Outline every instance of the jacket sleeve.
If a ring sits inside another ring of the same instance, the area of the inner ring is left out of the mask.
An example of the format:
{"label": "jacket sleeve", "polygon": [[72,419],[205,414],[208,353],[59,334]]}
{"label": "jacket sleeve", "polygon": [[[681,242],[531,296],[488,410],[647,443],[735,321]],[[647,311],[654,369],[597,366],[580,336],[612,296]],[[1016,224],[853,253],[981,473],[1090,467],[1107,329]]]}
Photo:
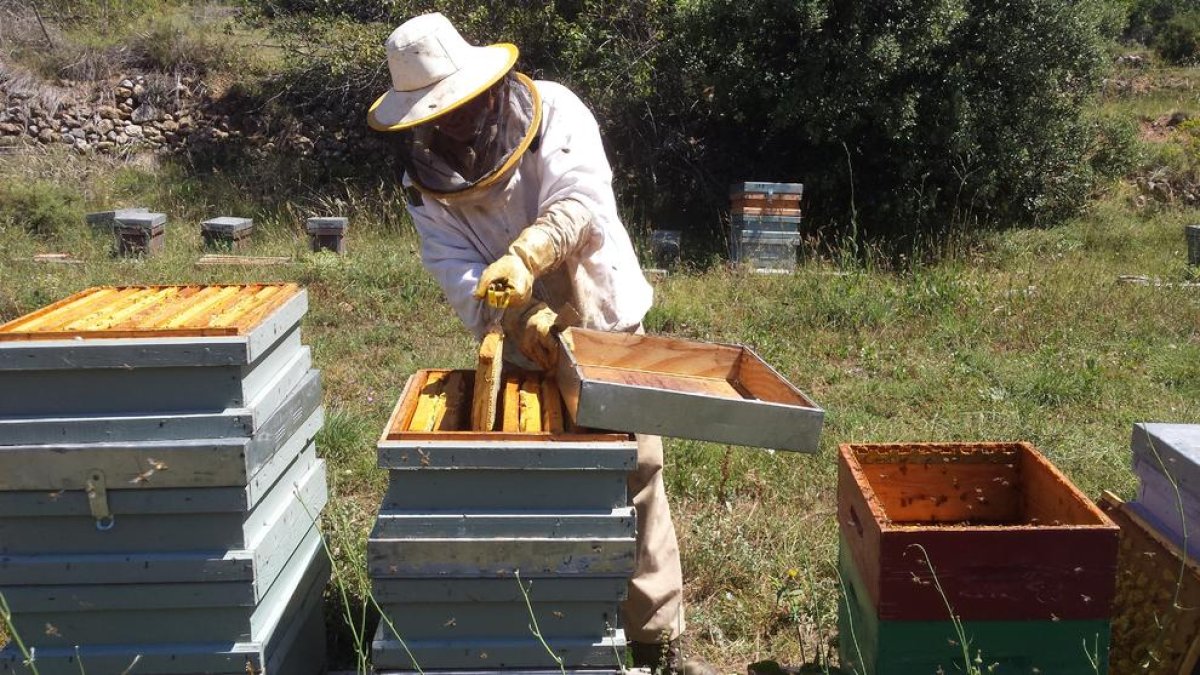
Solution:
{"label": "jacket sleeve", "polygon": [[478,339],[482,339],[488,327],[499,318],[499,313],[489,308],[472,295],[486,264],[484,258],[474,245],[446,219],[437,218],[434,214],[426,213],[430,206],[419,208],[408,208],[421,240],[421,258],[424,267],[431,272],[441,287],[449,302],[467,328],[473,332]]}
{"label": "jacket sleeve", "polygon": [[543,137],[538,151],[542,158],[542,185],[539,191],[539,214],[544,215],[557,203],[566,200],[574,200],[582,204],[592,217],[571,230],[565,243],[566,252],[583,256],[603,245],[605,230],[616,218],[611,169],[604,151],[598,126],[590,110],[572,93],[560,86],[556,86],[555,105],[548,110],[543,129]]}

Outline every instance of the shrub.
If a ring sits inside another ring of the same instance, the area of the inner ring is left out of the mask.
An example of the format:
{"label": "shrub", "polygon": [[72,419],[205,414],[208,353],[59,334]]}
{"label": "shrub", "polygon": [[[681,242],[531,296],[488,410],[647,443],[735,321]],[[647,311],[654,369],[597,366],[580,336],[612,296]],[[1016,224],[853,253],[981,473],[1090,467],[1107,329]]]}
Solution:
{"label": "shrub", "polygon": [[1179,64],[1186,64],[1195,63],[1200,57],[1200,12],[1190,12],[1177,15],[1167,22],[1155,40],[1154,44],[1159,53],[1168,61]]}
{"label": "shrub", "polygon": [[307,36],[294,54],[283,90],[319,105],[340,101],[345,124],[362,126],[366,105],[388,86],[381,44],[393,26],[436,5],[474,42],[513,41],[522,48],[521,70],[569,84],[594,110],[603,128],[619,194],[636,215],[685,229],[719,231],[717,215],[726,205],[727,185],[738,180],[802,181],[809,185],[809,215],[819,223],[871,232],[892,240],[958,225],[1052,223],[1073,215],[1090,195],[1097,176],[1091,160],[1107,137],[1083,114],[1105,67],[1104,28],[1111,13],[1111,2],[1042,0],[797,0],[641,0],[625,3],[578,0],[557,3],[375,0],[278,0],[262,6]]}
{"label": "shrub", "polygon": [[50,181],[34,181],[25,183],[10,181],[0,185],[0,222],[8,221],[38,235],[56,236],[83,219],[79,196],[73,191]]}

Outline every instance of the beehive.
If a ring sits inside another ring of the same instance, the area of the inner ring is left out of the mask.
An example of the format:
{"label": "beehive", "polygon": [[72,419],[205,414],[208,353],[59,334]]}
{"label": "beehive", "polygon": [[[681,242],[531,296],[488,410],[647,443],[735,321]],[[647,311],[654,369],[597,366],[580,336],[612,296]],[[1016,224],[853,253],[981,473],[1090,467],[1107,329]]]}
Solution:
{"label": "beehive", "polygon": [[798,183],[743,182],[733,185],[730,190],[731,210],[730,260],[756,271],[769,272],[792,272],[796,267],[799,238],[799,226],[802,221],[801,201],[803,194],[803,185]]}
{"label": "beehive", "polygon": [[1126,504],[1110,493],[1105,493],[1100,506],[1122,529],[1112,635],[1111,660],[1114,673],[1146,673],[1150,675],[1181,675],[1193,673],[1200,660],[1200,587],[1200,565],[1186,558],[1181,549],[1172,543],[1143,518],[1134,504]]}
{"label": "beehive", "polygon": [[[389,486],[368,544],[368,562],[377,600],[422,669],[474,670],[559,668],[530,630],[531,612],[547,642],[568,669],[618,670],[618,652],[624,643],[616,615],[634,563],[635,514],[627,502],[626,476],[636,465],[636,444],[631,436],[573,428],[542,377],[525,373],[506,373],[497,431],[469,432],[471,399],[452,392],[473,390],[473,371],[420,370],[410,378],[379,443],[379,466],[389,471]],[[384,621],[373,645],[376,669],[412,671],[413,661]]]}
{"label": "beehive", "polygon": [[312,252],[329,251],[339,254],[344,254],[348,227],[348,219],[343,217],[314,217],[306,220],[306,230],[309,236]]}
{"label": "beehive", "polygon": [[[319,377],[300,338],[299,323],[306,309],[306,294],[294,285],[204,287],[140,287],[92,289],[0,326],[0,589],[12,607],[15,628],[35,650],[40,673],[121,672],[140,656],[136,673],[240,673],[273,665],[298,673],[319,672],[323,642],[320,597],[328,571],[315,522],[326,500],[325,469],[312,442],[323,421]],[[26,673],[21,655],[12,644],[0,653],[0,673]]]}
{"label": "beehive", "polygon": [[[839,521],[841,536],[841,567],[846,589],[841,625],[843,663],[857,664],[868,674],[947,672],[963,665],[957,619],[986,663],[998,663],[996,673],[1034,672],[1087,673],[1104,672],[1115,579],[1118,529],[1028,443],[1006,444],[887,444],[841,445],[839,457]],[[854,630],[858,641],[844,639]]]}
{"label": "beehive", "polygon": [[202,239],[206,248],[216,250],[231,251],[243,248],[248,241],[253,232],[254,226],[253,220],[246,218],[222,216],[202,222],[201,230]]}
{"label": "beehive", "polygon": [[120,256],[152,255],[162,251],[165,245],[165,227],[167,219],[166,214],[134,211],[120,211],[114,216],[115,253]]}
{"label": "beehive", "polygon": [[1135,508],[1140,509],[1145,519],[1176,546],[1184,547],[1186,533],[1186,548],[1191,559],[1200,559],[1200,425],[1148,423],[1134,425],[1131,442],[1133,471],[1139,478],[1138,497]]}

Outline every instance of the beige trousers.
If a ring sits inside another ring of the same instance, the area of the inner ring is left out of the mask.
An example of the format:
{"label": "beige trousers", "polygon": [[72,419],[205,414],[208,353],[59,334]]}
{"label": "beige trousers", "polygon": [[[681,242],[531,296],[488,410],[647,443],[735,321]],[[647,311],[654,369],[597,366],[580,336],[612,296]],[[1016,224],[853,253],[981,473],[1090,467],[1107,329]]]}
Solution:
{"label": "beige trousers", "polygon": [[637,435],[638,455],[637,469],[629,475],[627,481],[628,491],[637,514],[637,530],[635,570],[628,589],[628,597],[621,607],[622,621],[627,640],[645,643],[656,643],[677,638],[684,631],[681,564],[675,530],[672,522],[662,473],[664,462],[662,439],[658,436]]}

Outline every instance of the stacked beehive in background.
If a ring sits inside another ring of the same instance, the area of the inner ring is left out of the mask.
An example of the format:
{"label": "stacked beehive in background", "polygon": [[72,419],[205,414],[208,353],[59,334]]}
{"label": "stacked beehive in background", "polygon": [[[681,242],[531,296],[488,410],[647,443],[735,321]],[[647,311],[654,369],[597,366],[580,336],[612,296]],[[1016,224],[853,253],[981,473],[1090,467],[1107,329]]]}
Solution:
{"label": "stacked beehive in background", "polygon": [[841,445],[839,460],[840,571],[844,594],[839,619],[839,646],[843,670],[864,675],[925,675],[941,672],[1023,673],[1086,674],[1107,673],[1111,612],[1117,564],[1118,528],[1029,444]]}
{"label": "stacked beehive in background", "polygon": [[1111,655],[1114,671],[1170,675],[1193,672],[1200,662],[1200,572],[1197,553],[1200,546],[1200,480],[1200,425],[1178,424],[1136,424],[1132,436],[1133,471],[1139,478],[1138,500],[1124,504],[1114,495],[1106,493],[1102,506],[1123,529]]}
{"label": "stacked beehive in background", "polygon": [[[321,595],[329,572],[315,523],[326,499],[325,469],[312,440],[323,423],[320,382],[298,328],[308,302],[304,291],[293,285],[101,288],[89,290],[0,327],[0,590],[11,607],[14,625],[42,675],[125,672],[148,673],[318,673],[325,667]],[[29,673],[16,643],[0,652],[0,673]]]}
{"label": "stacked beehive in background", "polygon": [[731,225],[730,256],[732,261],[756,271],[771,272],[791,272],[795,270],[799,243],[799,225],[802,219],[800,205],[803,194],[803,185],[798,183],[743,182],[733,185],[730,192],[731,204]]}
{"label": "stacked beehive in background", "polygon": [[622,662],[623,634],[618,628],[617,610],[634,565],[635,518],[626,498],[626,475],[636,464],[636,444],[632,436],[573,430],[565,419],[553,380],[524,374],[505,376],[496,432],[469,432],[474,372],[422,369],[409,380],[378,447],[379,465],[389,471],[389,485],[367,547],[374,592],[385,616],[373,645],[374,666],[378,671],[537,669],[565,668],[617,672]]}

